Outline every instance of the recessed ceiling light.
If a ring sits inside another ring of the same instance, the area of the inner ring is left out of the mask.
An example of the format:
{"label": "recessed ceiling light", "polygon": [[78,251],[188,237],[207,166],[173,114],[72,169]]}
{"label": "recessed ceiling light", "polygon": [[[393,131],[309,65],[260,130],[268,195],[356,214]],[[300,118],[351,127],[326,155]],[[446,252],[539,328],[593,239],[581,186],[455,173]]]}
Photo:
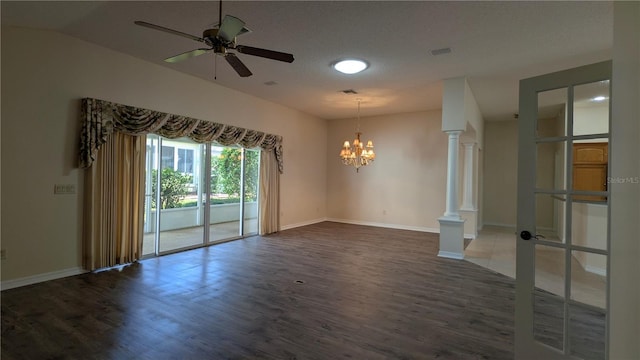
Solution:
{"label": "recessed ceiling light", "polygon": [[607,99],[605,96],[597,96],[593,98],[590,100],[598,102],[603,101]]}
{"label": "recessed ceiling light", "polygon": [[347,59],[338,61],[333,64],[333,68],[342,73],[347,74],[355,74],[360,72],[368,68],[368,63],[362,60],[354,59]]}

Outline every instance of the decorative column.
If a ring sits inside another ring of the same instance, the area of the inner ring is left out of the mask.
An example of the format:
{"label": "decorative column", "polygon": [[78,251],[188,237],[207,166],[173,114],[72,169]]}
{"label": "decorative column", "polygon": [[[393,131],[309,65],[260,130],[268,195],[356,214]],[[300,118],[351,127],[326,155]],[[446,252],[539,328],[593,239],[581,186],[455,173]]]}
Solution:
{"label": "decorative column", "polygon": [[446,209],[444,215],[445,218],[460,219],[458,211],[458,188],[457,184],[458,178],[458,162],[459,137],[462,131],[447,131],[448,137],[448,158],[447,177],[446,200]]}
{"label": "decorative column", "polygon": [[475,143],[463,143],[464,149],[464,157],[463,192],[463,200],[461,210],[476,210],[474,202],[474,153]]}
{"label": "decorative column", "polygon": [[440,248],[438,256],[442,257],[458,259],[463,259],[464,231],[464,221],[460,216],[458,210],[458,160],[459,138],[462,131],[457,130],[445,131],[448,135],[448,160],[447,177],[446,200],[446,209],[443,217],[439,218],[440,228]]}
{"label": "decorative column", "polygon": [[463,142],[464,150],[464,163],[463,186],[463,198],[462,205],[459,211],[461,217],[465,220],[464,229],[464,237],[474,239],[477,237],[478,212],[475,201],[477,189],[476,186],[477,171],[476,142]]}

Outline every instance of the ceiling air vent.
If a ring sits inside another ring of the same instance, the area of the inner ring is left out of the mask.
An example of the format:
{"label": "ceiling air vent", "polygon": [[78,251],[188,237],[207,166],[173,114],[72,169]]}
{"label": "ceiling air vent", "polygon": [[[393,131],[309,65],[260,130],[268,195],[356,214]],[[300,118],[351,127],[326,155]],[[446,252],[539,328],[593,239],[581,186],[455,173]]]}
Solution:
{"label": "ceiling air vent", "polygon": [[451,48],[447,48],[449,47],[445,48],[444,48],[432,50],[430,51],[433,56],[436,56],[451,53]]}

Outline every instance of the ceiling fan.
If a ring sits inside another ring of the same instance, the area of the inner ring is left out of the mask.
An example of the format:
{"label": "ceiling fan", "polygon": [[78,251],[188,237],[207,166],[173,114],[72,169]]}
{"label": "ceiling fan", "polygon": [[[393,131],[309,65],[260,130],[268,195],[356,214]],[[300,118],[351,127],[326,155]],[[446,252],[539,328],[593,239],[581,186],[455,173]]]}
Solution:
{"label": "ceiling fan", "polygon": [[[220,19],[218,28],[205,29],[201,38],[196,36],[172,29],[142,21],[135,21],[134,24],[180,36],[202,43],[206,44],[209,48],[200,48],[189,51],[164,59],[164,62],[175,63],[213,51],[216,54],[223,56],[229,65],[242,77],[247,77],[253,74],[236,55],[234,52],[229,52],[229,50],[233,50],[239,53],[261,57],[290,63],[294,61],[293,55],[287,53],[236,44],[236,37],[251,31],[244,26],[246,24],[240,19],[230,15],[225,15],[224,19]],[[220,3],[220,18],[222,12]]]}

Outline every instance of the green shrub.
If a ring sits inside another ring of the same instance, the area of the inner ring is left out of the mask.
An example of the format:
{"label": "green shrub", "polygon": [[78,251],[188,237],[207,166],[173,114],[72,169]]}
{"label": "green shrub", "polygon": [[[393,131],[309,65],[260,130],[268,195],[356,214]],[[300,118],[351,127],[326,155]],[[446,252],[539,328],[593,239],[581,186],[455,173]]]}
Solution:
{"label": "green shrub", "polygon": [[[160,191],[161,201],[161,209],[165,209],[181,207],[180,203],[188,193],[188,186],[192,181],[192,175],[185,174],[167,167],[162,169],[161,176],[161,187]],[[157,170],[153,169],[151,174],[152,182],[152,208],[157,208],[156,203],[156,192]]]}

